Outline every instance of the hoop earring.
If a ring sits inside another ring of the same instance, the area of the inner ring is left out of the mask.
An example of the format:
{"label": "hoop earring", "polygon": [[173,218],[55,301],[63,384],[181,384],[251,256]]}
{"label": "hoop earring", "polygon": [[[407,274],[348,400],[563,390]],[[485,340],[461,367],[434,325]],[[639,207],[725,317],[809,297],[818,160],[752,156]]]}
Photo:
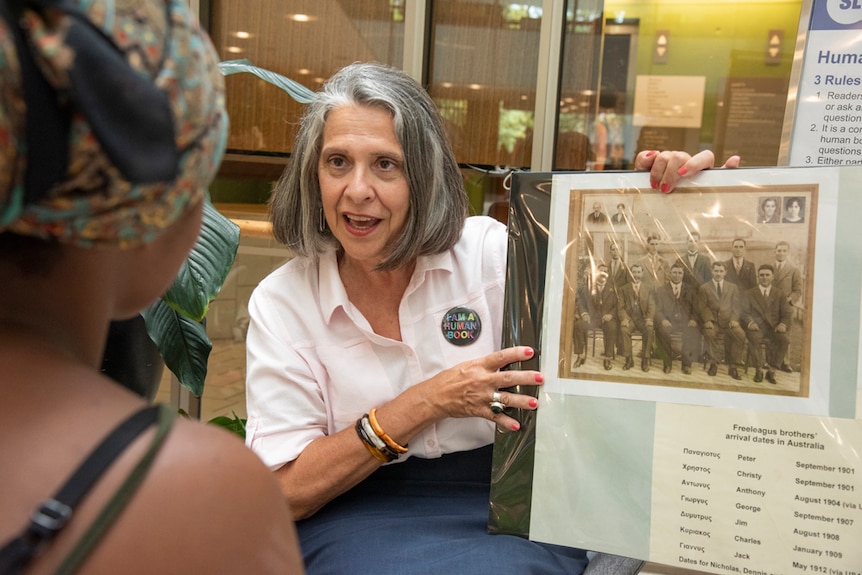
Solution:
{"label": "hoop earring", "polygon": [[319,207],[319,215],[318,228],[319,232],[324,233],[327,231],[327,223],[325,217],[323,207]]}

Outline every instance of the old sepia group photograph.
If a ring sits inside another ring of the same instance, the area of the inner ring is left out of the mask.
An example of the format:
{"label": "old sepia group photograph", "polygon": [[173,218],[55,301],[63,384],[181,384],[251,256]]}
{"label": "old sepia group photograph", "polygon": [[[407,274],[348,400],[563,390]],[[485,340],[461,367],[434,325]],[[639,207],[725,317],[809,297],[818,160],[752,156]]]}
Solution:
{"label": "old sepia group photograph", "polygon": [[812,326],[811,318],[818,184],[801,185],[702,187],[692,194],[679,191],[669,195],[650,190],[571,190],[560,333],[559,378],[803,397],[809,397]]}

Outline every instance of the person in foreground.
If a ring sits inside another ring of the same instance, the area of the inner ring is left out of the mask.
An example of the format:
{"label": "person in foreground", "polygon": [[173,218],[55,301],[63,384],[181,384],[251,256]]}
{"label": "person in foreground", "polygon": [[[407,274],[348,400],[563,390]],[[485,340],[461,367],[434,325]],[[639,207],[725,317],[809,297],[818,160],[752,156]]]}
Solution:
{"label": "person in foreground", "polygon": [[223,153],[227,126],[222,79],[214,50],[183,0],[123,2],[99,0],[85,2],[0,4],[0,316],[0,478],[0,573],[272,573],[304,572],[288,506],[271,474],[241,442],[220,428],[174,418],[170,406],[151,406],[99,372],[110,321],[132,317],[166,290],[196,239],[201,224],[204,196]]}
{"label": "person in foreground", "polygon": [[[468,217],[463,180],[433,101],[416,81],[396,69],[377,64],[353,64],[336,73],[309,104],[301,124],[292,159],[273,192],[271,215],[275,237],[298,255],[259,283],[249,303],[251,321],[247,342],[247,443],[275,473],[293,510],[308,573],[565,573],[580,574],[587,563],[586,551],[539,544],[513,536],[487,534],[492,444],[496,427],[514,433],[521,428],[509,409],[536,410],[537,398],[501,390],[514,386],[542,385],[543,375],[536,371],[500,368],[530,359],[535,352],[526,346],[500,349],[507,246],[506,226],[486,216]],[[670,191],[685,174],[713,166],[712,153],[643,152],[636,166],[649,171],[656,185]]]}

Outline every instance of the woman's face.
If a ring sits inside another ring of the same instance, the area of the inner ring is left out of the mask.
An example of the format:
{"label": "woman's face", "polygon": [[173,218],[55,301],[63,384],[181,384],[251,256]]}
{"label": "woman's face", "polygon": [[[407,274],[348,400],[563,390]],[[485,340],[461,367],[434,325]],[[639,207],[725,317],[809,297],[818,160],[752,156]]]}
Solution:
{"label": "woman's face", "polygon": [[404,170],[403,152],[395,134],[391,115],[383,109],[367,106],[345,105],[331,111],[326,122],[318,171],[323,207],[328,226],[343,249],[345,257],[374,267],[383,259],[404,230],[409,204],[409,189]]}
{"label": "woman's face", "polygon": [[771,218],[775,214],[776,208],[776,204],[774,200],[767,200],[764,204],[763,210],[766,218]]}
{"label": "woman's face", "polygon": [[791,219],[797,219],[799,216],[801,208],[799,202],[794,200],[790,202],[787,207],[788,217]]}

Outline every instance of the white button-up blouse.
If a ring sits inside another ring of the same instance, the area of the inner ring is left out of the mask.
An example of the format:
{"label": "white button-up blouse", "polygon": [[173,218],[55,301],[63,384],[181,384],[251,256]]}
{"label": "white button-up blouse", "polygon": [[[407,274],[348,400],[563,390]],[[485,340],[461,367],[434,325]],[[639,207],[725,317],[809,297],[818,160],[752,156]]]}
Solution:
{"label": "white button-up blouse", "polygon": [[[296,458],[311,441],[353,425],[363,414],[397,396],[407,388],[457,364],[498,350],[501,344],[507,243],[506,227],[491,218],[481,216],[467,218],[460,240],[450,252],[419,258],[399,309],[402,342],[375,335],[365,317],[351,305],[340,278],[334,251],[322,255],[318,265],[305,258],[294,258],[270,274],[257,286],[249,303],[250,323],[247,340],[247,443],[273,471]],[[480,418],[438,420],[410,441],[408,454],[431,459],[450,452],[473,449],[493,442],[493,422]],[[468,345],[453,344],[457,330],[451,310],[463,307],[476,313],[482,326],[478,336]]]}

